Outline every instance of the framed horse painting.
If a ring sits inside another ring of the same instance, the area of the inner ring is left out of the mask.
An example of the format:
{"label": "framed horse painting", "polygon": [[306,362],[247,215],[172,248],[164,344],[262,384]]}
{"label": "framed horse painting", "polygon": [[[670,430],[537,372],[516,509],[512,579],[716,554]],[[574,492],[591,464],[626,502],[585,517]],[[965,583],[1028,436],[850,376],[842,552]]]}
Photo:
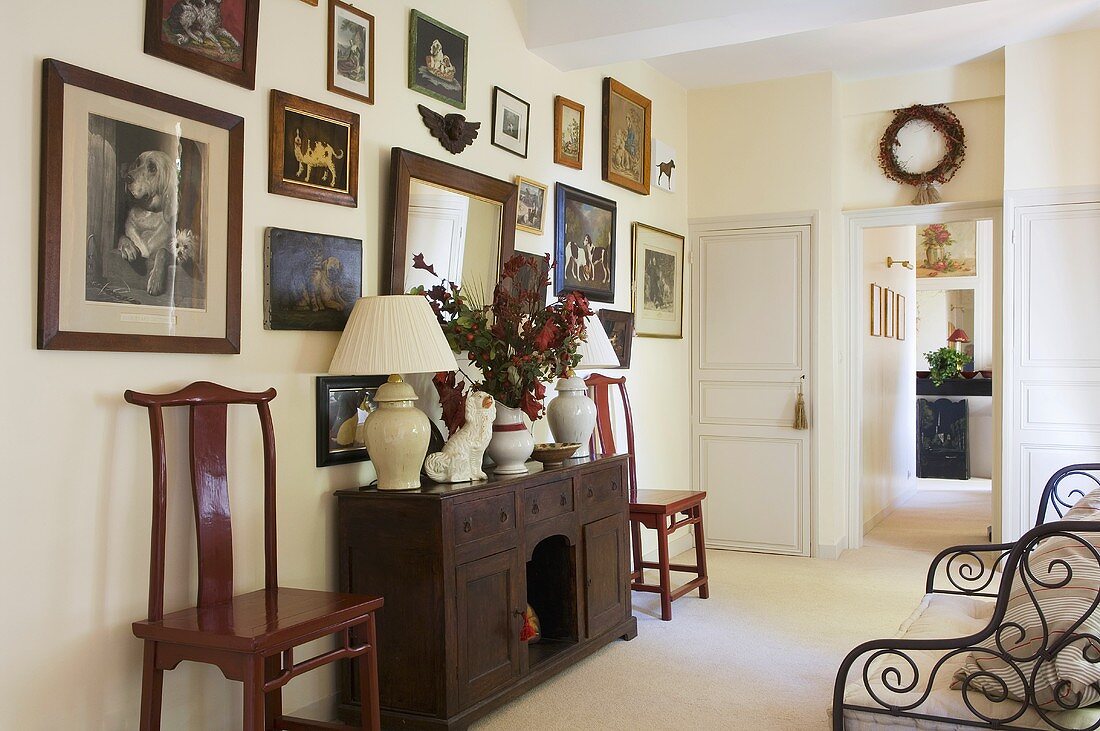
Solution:
{"label": "framed horse painting", "polygon": [[614,201],[559,183],[556,186],[555,209],[555,264],[554,273],[555,297],[573,291],[584,293],[591,301],[612,303],[615,298],[615,262],[617,205]]}

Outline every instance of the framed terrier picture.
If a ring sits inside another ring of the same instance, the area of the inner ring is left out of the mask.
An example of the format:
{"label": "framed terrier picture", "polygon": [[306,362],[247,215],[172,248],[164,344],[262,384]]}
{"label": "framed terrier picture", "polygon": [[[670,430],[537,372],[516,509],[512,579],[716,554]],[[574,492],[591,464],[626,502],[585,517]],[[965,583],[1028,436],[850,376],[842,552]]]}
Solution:
{"label": "framed terrier picture", "polygon": [[542,235],[544,228],[544,220],[548,190],[547,186],[517,175],[516,180],[518,191],[516,229]]}
{"label": "framed terrier picture", "polygon": [[554,162],[571,168],[582,169],[583,163],[584,121],[584,106],[561,96],[556,96],[554,110]]}
{"label": "framed terrier picture", "polygon": [[594,302],[614,302],[615,246],[617,205],[614,201],[559,183],[556,186],[555,214],[555,265],[554,270],[555,296],[578,290]]}
{"label": "framed terrier picture", "polygon": [[44,62],[43,122],[40,219],[38,348],[47,349],[167,352],[238,353],[240,348],[241,224],[244,123],[240,117],[47,58]]}
{"label": "framed terrier picture", "polygon": [[607,76],[604,80],[602,137],[603,146],[602,163],[602,174],[604,180],[644,195],[649,195],[651,172],[651,101],[631,89]]}
{"label": "framed terrier picture", "polygon": [[265,237],[264,297],[265,329],[282,330],[342,331],[354,304],[362,293],[362,240],[276,228],[268,228]]}
{"label": "framed terrier picture", "polygon": [[146,0],[145,38],[144,47],[146,53],[190,68],[249,89],[255,89],[258,19],[260,0]]}
{"label": "framed terrier picture", "polygon": [[271,93],[269,188],[271,193],[353,207],[357,205],[358,179],[359,115],[273,89]]}
{"label": "framed terrier picture", "polygon": [[634,314],[630,312],[605,309],[601,309],[597,314],[604,329],[619,360],[619,368],[625,369],[630,367],[632,344],[634,333]]}
{"label": "framed terrier picture", "polygon": [[636,222],[632,226],[633,242],[633,307],[638,336],[674,338],[682,338],[682,322],[684,255],[684,236]]}
{"label": "framed terrier picture", "polygon": [[414,9],[411,13],[408,68],[408,84],[409,88],[461,109],[466,109],[468,36]]}
{"label": "framed terrier picture", "polygon": [[528,135],[530,111],[529,104],[499,87],[493,87],[493,120],[491,141],[493,145],[501,148],[526,159],[528,151]]}
{"label": "framed terrier picture", "polygon": [[328,90],[370,104],[374,104],[374,17],[340,0],[330,0],[328,23]]}
{"label": "framed terrier picture", "polygon": [[364,437],[363,425],[368,415],[375,410],[374,396],[379,386],[386,381],[386,376],[319,376],[316,383],[316,466],[320,467],[370,460]]}

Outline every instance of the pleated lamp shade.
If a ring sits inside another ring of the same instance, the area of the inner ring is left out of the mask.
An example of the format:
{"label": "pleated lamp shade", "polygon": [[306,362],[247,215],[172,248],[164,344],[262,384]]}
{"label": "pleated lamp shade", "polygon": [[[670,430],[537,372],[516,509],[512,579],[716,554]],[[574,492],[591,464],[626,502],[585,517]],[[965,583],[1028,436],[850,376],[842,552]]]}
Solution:
{"label": "pleated lamp shade", "polygon": [[433,311],[425,298],[419,295],[366,296],[355,303],[330,365],[328,373],[338,375],[373,375],[427,373],[457,370],[456,361]]}
{"label": "pleated lamp shade", "polygon": [[582,356],[576,370],[590,370],[598,368],[618,368],[620,364],[618,357],[603,327],[602,323],[595,314],[585,317],[587,339],[582,341],[576,351]]}

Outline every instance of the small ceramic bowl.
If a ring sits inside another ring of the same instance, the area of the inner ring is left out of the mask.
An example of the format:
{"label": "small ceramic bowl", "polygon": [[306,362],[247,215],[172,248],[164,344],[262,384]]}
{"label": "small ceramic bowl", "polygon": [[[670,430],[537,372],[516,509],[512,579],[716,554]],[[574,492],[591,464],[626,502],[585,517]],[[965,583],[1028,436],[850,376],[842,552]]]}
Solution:
{"label": "small ceramic bowl", "polygon": [[542,463],[546,466],[550,466],[562,464],[566,458],[568,458],[582,445],[579,443],[545,443],[535,445],[532,457],[535,460]]}

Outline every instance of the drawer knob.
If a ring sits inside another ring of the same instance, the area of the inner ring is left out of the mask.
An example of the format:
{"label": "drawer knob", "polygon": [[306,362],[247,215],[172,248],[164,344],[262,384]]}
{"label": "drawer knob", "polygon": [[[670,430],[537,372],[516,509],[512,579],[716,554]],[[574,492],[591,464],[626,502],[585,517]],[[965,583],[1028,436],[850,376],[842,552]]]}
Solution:
{"label": "drawer knob", "polygon": [[617,481],[612,481],[611,485],[611,489],[613,492],[618,490],[618,485]]}
{"label": "drawer knob", "polygon": [[567,502],[566,494],[563,491],[560,496],[560,504],[561,506],[565,506]]}
{"label": "drawer knob", "polygon": [[587,496],[591,499],[594,495],[593,489],[590,486],[587,490]]}
{"label": "drawer knob", "polygon": [[507,521],[508,517],[506,511],[502,509],[500,513],[500,522],[503,523]]}
{"label": "drawer knob", "polygon": [[540,508],[537,502],[534,502],[532,506],[532,514],[537,514],[540,512]]}
{"label": "drawer knob", "polygon": [[467,533],[471,532],[472,528],[472,524],[471,519],[468,517],[464,519],[463,530],[466,534]]}

